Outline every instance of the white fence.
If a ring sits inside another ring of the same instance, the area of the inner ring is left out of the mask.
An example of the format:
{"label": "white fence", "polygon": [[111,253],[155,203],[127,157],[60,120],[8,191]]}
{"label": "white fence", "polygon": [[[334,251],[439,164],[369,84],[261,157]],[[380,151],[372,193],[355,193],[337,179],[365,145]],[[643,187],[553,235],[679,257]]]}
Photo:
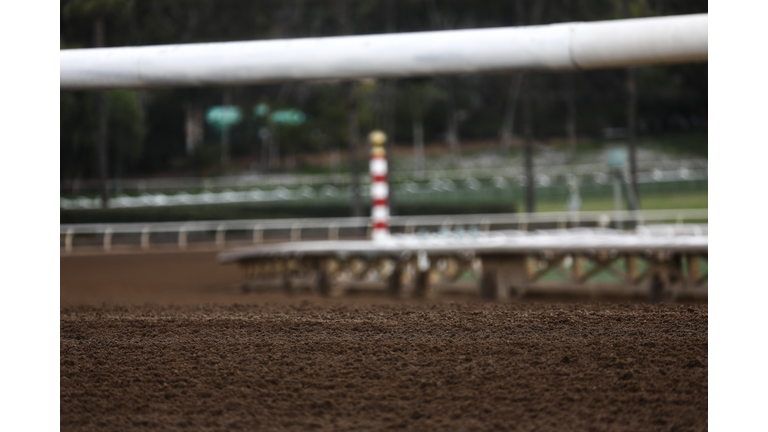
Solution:
{"label": "white fence", "polygon": [[[188,247],[188,234],[193,233],[215,233],[215,245],[221,249],[226,245],[226,232],[240,231],[249,233],[253,243],[263,243],[265,231],[281,231],[289,233],[288,241],[301,241],[303,230],[325,230],[327,240],[339,240],[341,229],[349,229],[347,236],[357,238],[363,235],[370,236],[370,217],[351,218],[204,221],[145,223],[93,224],[61,224],[60,229],[65,253],[73,251],[75,235],[101,236],[100,246],[105,251],[112,251],[112,236],[118,234],[138,234],[141,249],[150,250],[152,233],[174,234],[178,248],[183,250]],[[610,212],[583,212],[573,213],[565,212],[462,215],[414,216],[393,216],[390,220],[390,226],[393,232],[413,233],[424,230],[437,230],[467,233],[513,228],[525,231],[548,225],[560,228],[584,226],[597,226],[601,227],[642,225],[667,222],[673,222],[681,225],[686,221],[708,221],[708,209],[688,209],[684,210],[652,210],[633,213],[628,211]]]}

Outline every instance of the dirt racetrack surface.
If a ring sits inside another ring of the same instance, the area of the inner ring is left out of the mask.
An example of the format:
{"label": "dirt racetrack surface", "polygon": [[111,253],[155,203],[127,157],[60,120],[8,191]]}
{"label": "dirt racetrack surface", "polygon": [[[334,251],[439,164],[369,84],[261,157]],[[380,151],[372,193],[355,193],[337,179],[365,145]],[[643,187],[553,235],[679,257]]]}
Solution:
{"label": "dirt racetrack surface", "polygon": [[212,260],[214,253],[71,256],[61,258],[60,363],[61,431],[100,430],[474,430],[695,431],[707,429],[707,304],[672,304],[517,301],[502,303],[461,300],[398,301],[373,297],[324,299],[306,295],[244,294],[233,288],[240,278],[235,267],[221,267]]}

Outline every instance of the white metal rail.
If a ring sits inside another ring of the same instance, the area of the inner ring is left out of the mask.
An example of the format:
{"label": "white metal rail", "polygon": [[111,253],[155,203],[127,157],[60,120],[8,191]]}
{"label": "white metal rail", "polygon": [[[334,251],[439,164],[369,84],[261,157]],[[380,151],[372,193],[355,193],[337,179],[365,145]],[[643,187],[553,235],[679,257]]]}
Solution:
{"label": "white metal rail", "polygon": [[703,61],[708,60],[708,14],[699,14],[583,23],[567,23],[537,26],[406,33],[378,35],[134,47],[60,50],[60,89],[137,88],[180,86],[240,85],[293,81],[421,76],[519,70],[540,70],[561,71]]}
{"label": "white metal rail", "polygon": [[[116,234],[139,234],[141,249],[150,249],[150,234],[155,233],[176,233],[178,248],[187,249],[189,233],[215,233],[215,244],[219,247],[225,247],[227,231],[251,232],[254,245],[263,242],[265,231],[286,231],[290,232],[289,241],[302,241],[302,230],[326,230],[328,240],[339,240],[341,229],[358,229],[352,236],[359,237],[361,230],[368,230],[370,226],[370,217],[352,218],[282,219],[274,220],[243,220],[104,224],[60,224],[60,234],[63,238],[65,252],[72,252],[76,235],[102,235],[103,250],[108,251],[112,250],[112,236]],[[566,212],[495,214],[408,216],[394,216],[389,220],[392,230],[412,233],[422,230],[489,231],[499,228],[508,229],[512,227],[525,231],[535,229],[539,226],[552,225],[562,228],[584,226],[594,226],[607,227],[617,222],[641,225],[672,221],[681,225],[686,221],[707,221],[708,209],[689,209],[685,210],[652,210],[633,213],[628,211],[614,212]]]}

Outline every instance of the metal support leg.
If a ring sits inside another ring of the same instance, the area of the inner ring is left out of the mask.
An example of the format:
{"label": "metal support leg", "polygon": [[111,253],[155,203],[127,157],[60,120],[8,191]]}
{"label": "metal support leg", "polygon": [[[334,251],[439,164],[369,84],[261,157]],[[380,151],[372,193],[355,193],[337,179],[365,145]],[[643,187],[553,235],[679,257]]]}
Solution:
{"label": "metal support leg", "polygon": [[626,262],[626,283],[629,285],[634,285],[638,280],[640,276],[639,263],[639,257],[634,254],[628,254],[625,256]]}
{"label": "metal support leg", "polygon": [[480,290],[483,297],[490,299],[498,299],[502,300],[508,298],[510,294],[510,290],[514,291],[517,297],[523,297],[526,293],[529,282],[527,273],[526,262],[526,256],[521,254],[514,255],[492,256],[483,256],[483,277],[480,283]]}
{"label": "metal support leg", "polygon": [[701,279],[701,268],[699,259],[698,255],[692,254],[686,255],[687,277],[687,281],[686,285],[691,288],[696,287],[699,283]]}
{"label": "metal support leg", "polygon": [[388,278],[388,283],[387,287],[389,295],[396,298],[400,297],[402,294],[402,285],[403,267],[401,263],[397,262],[396,261],[395,266]]}
{"label": "metal support leg", "polygon": [[413,292],[414,296],[419,297],[430,297],[434,294],[433,289],[433,283],[438,279],[438,272],[435,259],[430,259],[424,251],[419,251],[414,258],[415,258],[416,275]]}
{"label": "metal support leg", "polygon": [[324,270],[319,270],[316,275],[315,286],[315,292],[321,296],[325,297],[329,295],[331,290],[331,286],[330,279],[328,273]]}
{"label": "metal support leg", "polygon": [[665,288],[665,281],[662,273],[657,272],[653,272],[650,277],[650,282],[648,296],[648,300],[653,303],[658,302],[662,299]]}
{"label": "metal support leg", "polygon": [[428,289],[429,275],[428,271],[418,271],[416,275],[414,289],[414,296],[419,297],[423,297],[427,289]]}
{"label": "metal support leg", "polygon": [[291,271],[286,271],[283,276],[282,283],[282,287],[283,291],[286,295],[290,295],[294,294],[294,289]]}
{"label": "metal support leg", "polygon": [[497,285],[496,283],[497,279],[495,270],[488,269],[484,269],[479,284],[480,293],[483,298],[488,300],[492,300],[496,298],[497,294]]}
{"label": "metal support leg", "polygon": [[667,299],[674,300],[679,292],[683,283],[682,266],[682,262],[681,255],[676,255],[670,256],[661,254],[653,259],[649,273],[650,286],[649,287],[649,301],[656,302]]}
{"label": "metal support leg", "polygon": [[583,255],[573,254],[572,273],[572,280],[573,282],[581,284],[584,279],[586,272],[585,265],[587,260]]}
{"label": "metal support leg", "polygon": [[65,236],[65,250],[67,253],[71,253],[73,248],[73,245],[74,231],[72,228],[68,228],[67,232]]}

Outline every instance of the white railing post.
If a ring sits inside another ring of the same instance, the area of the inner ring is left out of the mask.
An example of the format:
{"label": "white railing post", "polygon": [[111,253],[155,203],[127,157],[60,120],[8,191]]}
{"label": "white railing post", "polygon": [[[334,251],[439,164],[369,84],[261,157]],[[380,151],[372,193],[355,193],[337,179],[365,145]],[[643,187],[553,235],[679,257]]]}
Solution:
{"label": "white railing post", "polygon": [[441,228],[445,230],[446,231],[450,231],[453,226],[453,222],[452,219],[449,218],[442,221],[441,226]]}
{"label": "white railing post", "polygon": [[567,216],[563,215],[558,218],[558,223],[557,225],[558,229],[563,229],[567,228]]}
{"label": "white railing post", "polygon": [[65,250],[67,253],[71,253],[73,249],[74,228],[70,227],[67,230],[65,237]]}
{"label": "white railing post", "polygon": [[416,223],[409,220],[405,224],[404,232],[407,234],[413,234],[415,231],[415,227]]}
{"label": "white railing post", "polygon": [[216,237],[216,246],[221,248],[225,246],[225,226],[224,224],[220,224],[217,228]]}
{"label": "white railing post", "polygon": [[150,227],[147,226],[142,229],[141,236],[141,246],[142,250],[149,250],[150,246]]}
{"label": "white railing post", "polygon": [[528,223],[527,218],[524,213],[520,218],[518,222],[518,230],[521,231],[527,231],[528,229]]}
{"label": "white railing post", "polygon": [[300,241],[301,237],[301,225],[295,222],[292,226],[290,234],[290,238],[292,242],[295,242]]}
{"label": "white railing post", "polygon": [[178,243],[179,249],[184,250],[186,250],[187,246],[187,229],[184,225],[179,229],[178,238]]}
{"label": "white railing post", "polygon": [[339,239],[339,228],[338,224],[332,223],[329,226],[329,231],[328,236],[329,240],[336,241]]}
{"label": "white railing post", "polygon": [[109,252],[111,249],[111,245],[112,231],[111,227],[109,227],[104,231],[103,246],[105,252]]}
{"label": "white railing post", "polygon": [[611,217],[606,213],[604,213],[599,216],[598,221],[598,226],[605,228],[609,225],[611,221]]}

